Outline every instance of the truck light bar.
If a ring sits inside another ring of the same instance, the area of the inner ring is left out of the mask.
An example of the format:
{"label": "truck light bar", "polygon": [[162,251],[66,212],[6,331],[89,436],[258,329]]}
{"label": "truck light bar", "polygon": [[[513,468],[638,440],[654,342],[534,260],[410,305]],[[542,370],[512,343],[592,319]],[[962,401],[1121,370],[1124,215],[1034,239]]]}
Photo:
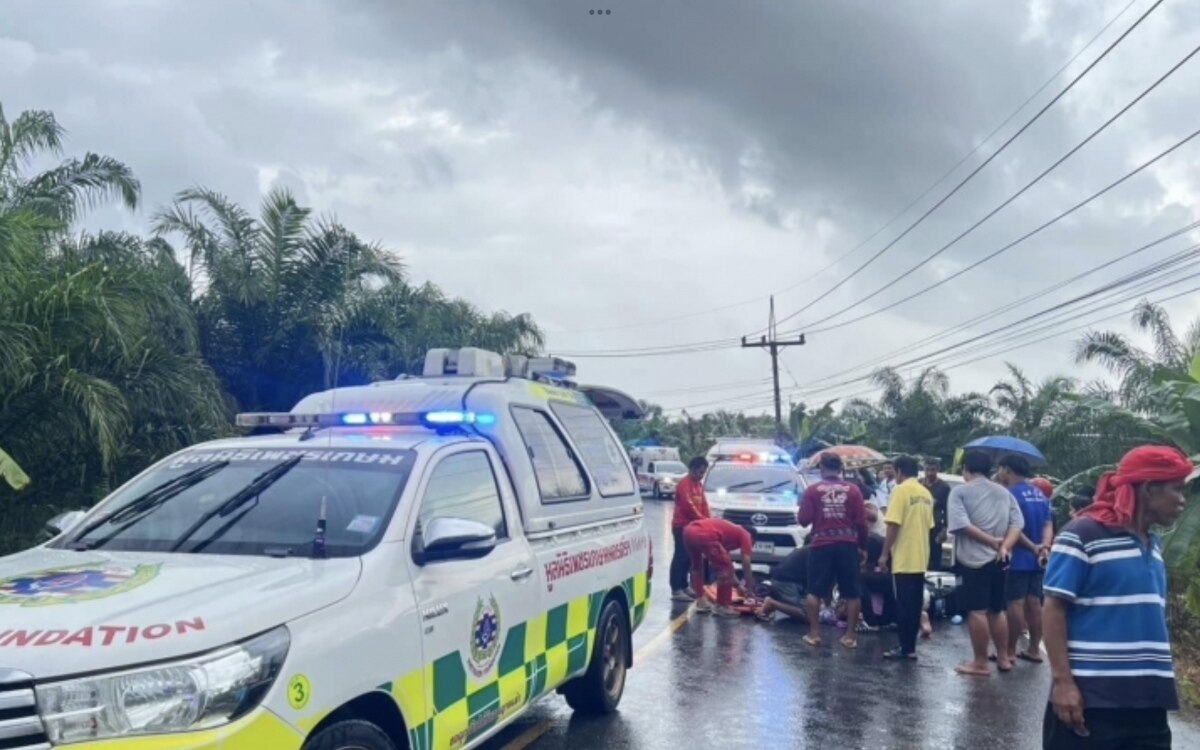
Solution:
{"label": "truck light bar", "polygon": [[236,422],[239,427],[282,427],[286,428],[313,427],[364,426],[421,426],[433,428],[467,425],[489,426],[495,424],[496,418],[494,414],[465,411],[442,410],[440,411],[400,413],[382,412],[357,412],[314,414],[301,414],[272,412],[262,413],[245,413],[237,415]]}
{"label": "truck light bar", "polygon": [[783,452],[761,452],[757,453],[749,452],[740,452],[731,454],[718,454],[713,458],[716,460],[731,461],[741,463],[779,463],[788,464],[792,463],[788,455]]}

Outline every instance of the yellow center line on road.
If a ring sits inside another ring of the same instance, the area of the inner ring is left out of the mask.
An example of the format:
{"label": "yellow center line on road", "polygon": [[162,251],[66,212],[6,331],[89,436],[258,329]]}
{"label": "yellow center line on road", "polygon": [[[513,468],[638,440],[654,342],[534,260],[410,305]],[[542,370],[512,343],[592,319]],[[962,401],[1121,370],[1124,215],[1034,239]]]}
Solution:
{"label": "yellow center line on road", "polygon": [[[635,664],[646,658],[665,643],[688,622],[695,611],[693,607],[689,607],[685,612],[675,619],[665,628],[635,652],[634,657]],[[555,722],[544,720],[528,729],[500,748],[500,750],[523,750],[547,733],[553,728]]]}

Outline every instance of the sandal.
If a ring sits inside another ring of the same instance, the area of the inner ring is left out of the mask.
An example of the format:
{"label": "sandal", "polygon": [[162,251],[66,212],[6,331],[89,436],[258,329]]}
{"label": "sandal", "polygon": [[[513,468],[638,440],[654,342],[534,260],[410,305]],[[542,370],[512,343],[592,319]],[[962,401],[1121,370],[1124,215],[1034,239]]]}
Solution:
{"label": "sandal", "polygon": [[805,635],[802,639],[804,643],[812,647],[820,647],[822,643],[821,639],[817,638],[814,639],[811,635]]}
{"label": "sandal", "polygon": [[850,637],[844,637],[839,640],[840,645],[849,650],[856,649],[858,646],[857,641],[849,638]]}
{"label": "sandal", "polygon": [[900,648],[895,648],[883,653],[883,658],[889,660],[898,661],[907,660],[916,661],[918,657],[916,653],[910,654],[904,654]]}

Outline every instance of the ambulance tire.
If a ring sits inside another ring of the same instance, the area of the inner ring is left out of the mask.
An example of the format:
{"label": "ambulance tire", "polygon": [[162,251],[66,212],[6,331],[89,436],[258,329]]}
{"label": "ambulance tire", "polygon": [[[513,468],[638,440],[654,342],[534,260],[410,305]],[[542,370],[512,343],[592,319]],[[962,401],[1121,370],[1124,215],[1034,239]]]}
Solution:
{"label": "ambulance tire", "polygon": [[386,733],[374,724],[360,720],[344,720],[330,725],[313,736],[304,743],[302,750],[398,750],[395,744]]}
{"label": "ambulance tire", "polygon": [[602,610],[598,622],[597,633],[588,670],[562,687],[560,691],[571,708],[578,713],[588,715],[603,715],[615,712],[623,695],[628,669],[627,657],[630,633],[627,610],[618,599],[609,599]]}

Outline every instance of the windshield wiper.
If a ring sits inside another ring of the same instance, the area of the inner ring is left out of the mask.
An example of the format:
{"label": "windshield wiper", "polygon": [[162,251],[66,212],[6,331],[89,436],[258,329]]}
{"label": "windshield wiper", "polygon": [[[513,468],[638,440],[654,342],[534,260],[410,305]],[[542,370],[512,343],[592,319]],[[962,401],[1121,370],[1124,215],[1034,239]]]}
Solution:
{"label": "windshield wiper", "polygon": [[740,489],[753,486],[759,484],[761,484],[763,480],[752,480],[732,485],[723,489],[727,491]]}
{"label": "windshield wiper", "polygon": [[[215,517],[224,517],[230,515],[247,502],[254,499],[298,464],[304,455],[297,455],[263,472],[242,489],[216,507],[205,513],[188,528],[171,548],[171,552],[177,551],[201,528]],[[192,552],[196,552],[220,537],[242,517],[243,513],[222,527],[210,537],[193,548]]]}
{"label": "windshield wiper", "polygon": [[[109,541],[120,533],[144,518],[167,501],[203,481],[227,466],[230,461],[221,461],[198,467],[157,486],[144,493],[112,513],[97,518],[74,535],[74,540],[67,547],[73,550],[85,550],[96,549]],[[82,542],[82,538],[106,524],[117,524],[126,519],[132,519],[105,537]]]}
{"label": "windshield wiper", "polygon": [[771,492],[772,491],[788,485],[794,484],[794,480],[786,480],[764,488],[760,491],[763,493]]}

